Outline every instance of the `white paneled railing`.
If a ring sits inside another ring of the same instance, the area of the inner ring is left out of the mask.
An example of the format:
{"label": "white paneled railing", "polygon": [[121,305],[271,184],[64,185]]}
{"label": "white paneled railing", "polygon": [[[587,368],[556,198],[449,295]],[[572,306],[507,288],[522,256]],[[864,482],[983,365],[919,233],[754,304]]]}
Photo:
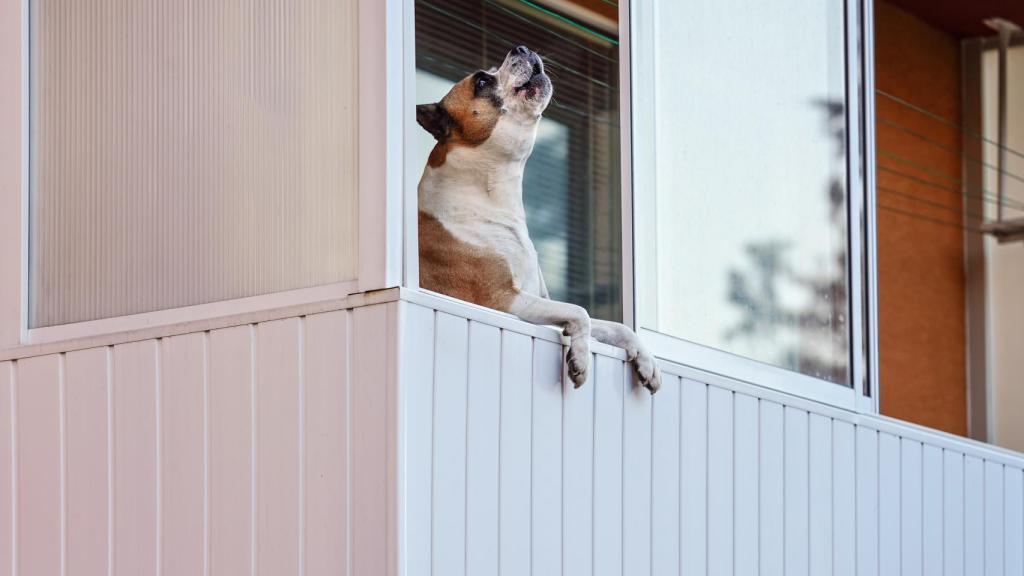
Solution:
{"label": "white paneled railing", "polygon": [[393,291],[388,302],[351,299],[333,311],[0,362],[0,575],[260,574],[433,576],[777,574],[798,575],[1023,575],[1024,566],[1024,460],[1019,455],[880,417],[855,414],[666,362],[666,382],[655,397],[637,388],[621,351],[595,344],[590,380],[578,390],[564,384],[560,335],[552,329],[531,326],[494,312],[415,292]]}
{"label": "white paneled railing", "polygon": [[577,391],[564,382],[558,333],[439,298],[410,294],[401,305],[404,403],[407,575],[613,574],[618,575],[716,574],[857,575],[1024,575],[1024,460],[1019,455],[881,417],[855,414],[665,362],[666,382],[653,398],[636,385],[620,351],[596,344],[590,380]]}

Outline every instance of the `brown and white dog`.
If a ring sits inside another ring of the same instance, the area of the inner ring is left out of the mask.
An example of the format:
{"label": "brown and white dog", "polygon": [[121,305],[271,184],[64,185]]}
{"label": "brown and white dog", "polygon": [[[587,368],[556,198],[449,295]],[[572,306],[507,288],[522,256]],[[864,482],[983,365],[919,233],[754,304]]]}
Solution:
{"label": "brown and white dog", "polygon": [[501,67],[478,71],[459,81],[439,103],[417,105],[417,122],[437,139],[419,184],[419,235],[420,283],[423,288],[513,314],[530,323],[561,326],[570,343],[566,359],[568,374],[577,388],[585,382],[590,362],[589,337],[624,349],[642,384],[653,393],[661,386],[658,365],[633,331],[622,324],[590,318],[586,310],[576,305],[550,300],[540,270],[537,253],[528,233],[522,195],[524,166],[533,149],[539,122],[554,90],[539,56],[522,45],[509,52]]}

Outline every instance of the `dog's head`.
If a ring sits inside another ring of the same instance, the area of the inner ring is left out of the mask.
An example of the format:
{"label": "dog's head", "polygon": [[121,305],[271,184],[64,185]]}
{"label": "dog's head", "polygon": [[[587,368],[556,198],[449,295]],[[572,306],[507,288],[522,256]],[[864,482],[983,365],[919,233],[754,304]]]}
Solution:
{"label": "dog's head", "polygon": [[440,102],[417,106],[417,122],[438,140],[440,153],[431,154],[431,165],[443,164],[446,152],[456,146],[478,147],[486,143],[487,154],[507,155],[508,159],[522,159],[530,154],[536,134],[537,122],[550,100],[553,90],[551,81],[544,71],[544,67],[541,57],[524,46],[519,46],[510,51],[500,67],[475,72],[457,83]]}

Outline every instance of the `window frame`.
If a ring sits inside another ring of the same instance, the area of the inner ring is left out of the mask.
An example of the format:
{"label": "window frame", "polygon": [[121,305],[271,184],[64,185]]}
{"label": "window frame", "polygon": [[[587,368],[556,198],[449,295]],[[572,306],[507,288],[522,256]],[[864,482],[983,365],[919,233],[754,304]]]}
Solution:
{"label": "window frame", "polygon": [[[845,0],[845,41],[847,114],[848,269],[850,302],[850,350],[851,386],[844,386],[642,327],[638,325],[635,300],[624,307],[631,312],[627,323],[633,327],[657,356],[714,373],[849,410],[870,413],[878,413],[877,340],[877,277],[874,169],[874,124],[873,83],[873,0]],[[630,92],[623,95],[633,113],[622,117],[637,115],[637,124],[653,126],[653,108],[648,101],[634,108],[631,94],[640,92],[632,87],[634,83],[645,85],[654,78],[652,24],[656,17],[653,3],[636,2],[636,10],[630,10],[630,0],[621,0],[620,21],[629,30],[630,48],[630,58],[623,58],[622,85],[630,85]],[[639,291],[635,243],[635,214],[644,212],[632,206],[650,201],[650,197],[634,194],[634,190],[651,190],[654,182],[648,181],[654,167],[638,168],[632,163],[632,148],[654,147],[651,139],[633,139],[635,127],[623,131],[623,159],[633,174],[632,180],[623,182],[624,215],[626,202],[630,203],[629,234],[624,221],[623,245],[628,246],[629,258],[624,257],[624,277],[634,299]],[[636,154],[640,158],[653,158],[650,152]]]}
{"label": "window frame", "polygon": [[212,318],[241,317],[257,311],[325,302],[356,294],[400,286],[402,278],[403,190],[405,183],[397,166],[402,165],[405,122],[403,90],[414,88],[403,76],[403,61],[411,29],[412,0],[355,0],[358,22],[358,63],[359,157],[356,162],[358,173],[358,231],[357,272],[355,280],[228,300],[40,328],[28,328],[29,275],[28,271],[30,167],[30,3],[35,0],[15,0],[0,3],[0,40],[0,85],[0,235],[0,355],[13,357],[40,345],[129,333],[136,337],[158,334],[185,332],[202,326]]}
{"label": "window frame", "polygon": [[[638,334],[659,358],[848,410],[870,413],[878,413],[877,345],[877,279],[875,232],[874,145],[874,121],[873,84],[873,0],[845,0],[845,40],[847,64],[847,143],[850,154],[847,161],[849,200],[848,212],[851,337],[851,386],[844,386],[639,327]],[[634,189],[649,189],[644,170],[635,168],[634,157],[650,157],[643,148],[654,145],[649,140],[634,139],[635,125],[650,122],[651,106],[634,106],[634,83],[641,84],[654,74],[652,58],[637,58],[642,20],[650,17],[650,3],[619,0],[620,124],[622,228],[623,322],[637,330],[637,299],[635,203],[645,199],[634,196]],[[404,118],[404,216],[404,287],[418,290],[417,185],[423,166],[416,164],[415,83],[415,33],[413,0],[406,0],[410,17],[406,19],[406,45],[404,61],[405,97]]]}

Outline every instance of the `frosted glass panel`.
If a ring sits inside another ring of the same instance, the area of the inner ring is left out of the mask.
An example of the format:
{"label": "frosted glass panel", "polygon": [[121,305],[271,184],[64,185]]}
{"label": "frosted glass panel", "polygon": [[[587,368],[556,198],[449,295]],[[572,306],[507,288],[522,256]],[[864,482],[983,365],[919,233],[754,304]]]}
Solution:
{"label": "frosted glass panel", "polygon": [[30,254],[30,327],[40,327],[238,298],[353,279],[356,271],[356,0],[192,1],[35,0],[31,3],[32,43]]}
{"label": "frosted glass panel", "polygon": [[653,94],[653,122],[647,133],[639,122],[634,141],[653,140],[652,159],[638,154],[639,168],[655,187],[638,187],[638,311],[641,325],[679,338],[838,383],[849,384],[848,242],[844,4],[843,0],[792,0],[783,4],[758,0],[659,0],[652,20],[653,66],[649,77],[654,86],[635,86],[634,92]]}

